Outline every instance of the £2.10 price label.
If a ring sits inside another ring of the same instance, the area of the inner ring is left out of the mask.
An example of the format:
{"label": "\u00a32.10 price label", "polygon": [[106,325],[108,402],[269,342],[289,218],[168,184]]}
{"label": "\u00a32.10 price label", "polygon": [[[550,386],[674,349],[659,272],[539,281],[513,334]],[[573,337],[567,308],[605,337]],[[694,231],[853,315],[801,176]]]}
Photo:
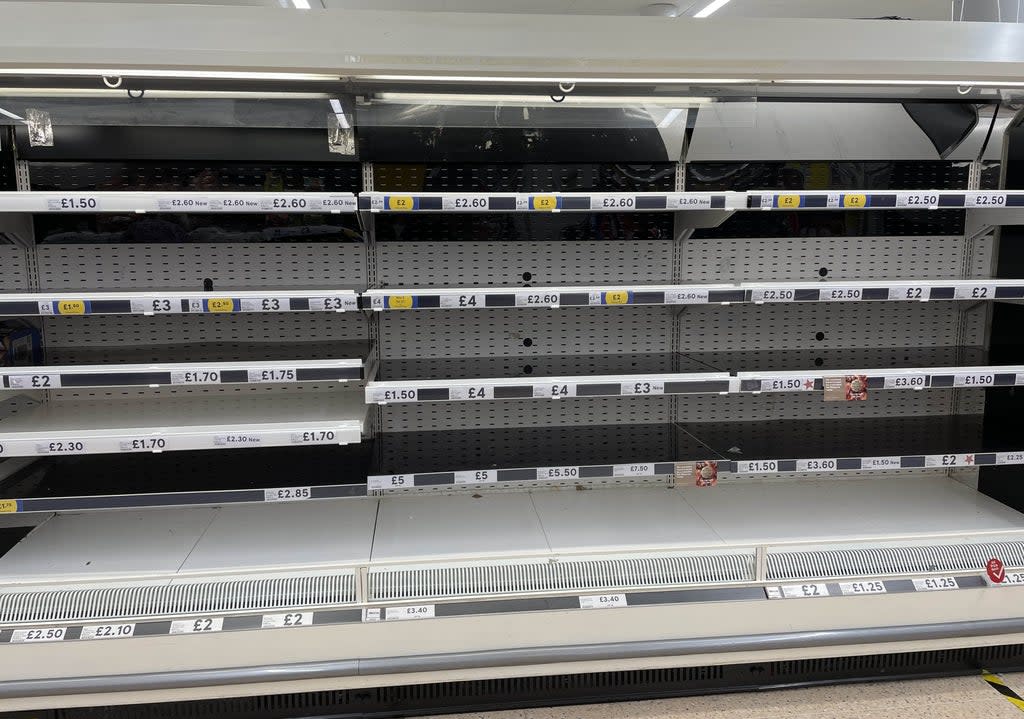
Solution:
{"label": "\u00a32.10 price label", "polygon": [[79,639],[86,640],[95,640],[129,638],[135,635],[136,623],[119,623],[117,624],[108,624],[84,626]]}

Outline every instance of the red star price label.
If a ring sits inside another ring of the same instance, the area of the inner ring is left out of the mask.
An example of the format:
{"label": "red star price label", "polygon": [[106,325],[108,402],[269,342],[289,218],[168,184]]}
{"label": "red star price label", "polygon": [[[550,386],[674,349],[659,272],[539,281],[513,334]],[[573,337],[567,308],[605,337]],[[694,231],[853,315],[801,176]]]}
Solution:
{"label": "red star price label", "polygon": [[815,381],[813,377],[777,377],[775,378],[761,379],[761,392],[786,392],[813,391],[815,387]]}
{"label": "red star price label", "polygon": [[927,455],[925,458],[925,467],[967,467],[974,466],[975,460],[973,454],[944,454],[942,455]]}
{"label": "red star price label", "polygon": [[986,572],[987,578],[991,584],[1000,584],[1004,582],[1006,578],[1006,571],[1003,562],[997,558],[991,558],[986,565]]}

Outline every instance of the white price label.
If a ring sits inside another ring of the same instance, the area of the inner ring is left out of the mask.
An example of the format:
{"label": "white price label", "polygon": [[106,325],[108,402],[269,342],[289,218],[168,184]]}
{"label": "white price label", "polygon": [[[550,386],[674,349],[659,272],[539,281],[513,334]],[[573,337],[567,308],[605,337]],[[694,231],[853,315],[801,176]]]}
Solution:
{"label": "white price label", "polygon": [[281,502],[307,500],[311,498],[311,487],[283,487],[283,488],[264,489],[264,502]]}
{"label": "white price label", "polygon": [[1007,193],[1002,193],[986,192],[984,193],[970,193],[966,196],[965,203],[965,207],[993,207],[1000,208],[1006,206],[1007,198]]}
{"label": "white price label", "polygon": [[760,197],[760,210],[770,210],[774,208],[774,194],[768,193],[762,193]]}
{"label": "white price label", "polygon": [[262,210],[281,212],[300,212],[309,210],[311,204],[309,199],[305,197],[299,197],[282,195],[280,196],[260,199],[260,206]]}
{"label": "white price label", "polygon": [[374,388],[370,390],[370,401],[379,403],[394,402],[417,402],[417,389],[413,388],[396,389],[378,388]]}
{"label": "white price label", "polygon": [[993,386],[995,381],[995,373],[980,372],[982,373],[962,373],[954,374],[954,387],[984,387]]}
{"label": "white price label", "polygon": [[448,211],[487,211],[489,208],[489,198],[487,195],[475,194],[466,194],[468,195],[448,196],[442,198],[442,209]]}
{"label": "white price label", "polygon": [[248,369],[248,383],[289,383],[297,381],[297,370],[293,368],[269,368],[265,369]]}
{"label": "white price label", "polygon": [[825,597],[830,596],[827,585],[823,583],[809,583],[803,584],[780,585],[779,589],[783,598],[806,598]]}
{"label": "white price label", "polygon": [[8,377],[9,386],[14,389],[52,389],[61,387],[61,374],[10,374]]}
{"label": "white price label", "polygon": [[843,582],[839,584],[840,590],[843,595],[886,594],[886,589],[884,583],[878,580],[869,580],[863,581]]}
{"label": "white price label", "polygon": [[636,197],[632,195],[615,194],[608,193],[604,194],[595,194],[590,196],[590,210],[614,210],[629,211],[636,208]]}
{"label": "white price label", "polygon": [[220,384],[220,371],[212,369],[203,369],[197,368],[184,371],[174,371],[170,373],[172,385],[209,384]]}
{"label": "white price label", "polygon": [[914,285],[896,285],[888,288],[888,300],[893,301],[928,301],[930,298],[931,287]]}
{"label": "white price label", "polygon": [[85,449],[85,445],[82,441],[68,440],[55,440],[36,444],[36,450],[38,454],[77,454],[84,453]]}
{"label": "white price label", "polygon": [[901,468],[901,457],[897,456],[889,456],[885,457],[861,457],[861,469],[876,469]]}
{"label": "white price label", "polygon": [[625,594],[621,593],[617,594],[589,595],[579,597],[580,609],[601,609],[627,607],[628,603],[627,598]]}
{"label": "white price label", "polygon": [[530,306],[537,307],[558,307],[560,303],[560,294],[556,292],[543,291],[529,292],[516,292],[515,297],[515,305],[518,307]]}
{"label": "white price label", "polygon": [[398,475],[367,476],[367,484],[368,490],[377,490],[394,489],[414,486],[414,475],[409,475],[402,474]]}
{"label": "white price label", "polygon": [[559,399],[572,397],[576,397],[576,384],[572,383],[549,383],[533,385],[533,398],[544,398]]}
{"label": "white price label", "polygon": [[824,302],[837,302],[858,301],[862,299],[863,293],[862,288],[823,288],[819,290],[819,301]]}
{"label": "white price label", "polygon": [[171,621],[170,632],[171,635],[183,634],[219,632],[223,629],[224,618],[220,617],[206,617],[193,619]]}
{"label": "white price label", "polygon": [[635,382],[625,382],[621,383],[620,392],[623,395],[663,395],[665,390],[665,385],[663,381],[637,381]]}
{"label": "white price label", "polygon": [[294,444],[322,444],[335,442],[337,436],[335,430],[308,430],[310,431],[296,432],[291,434],[291,442]]}
{"label": "white price label", "polygon": [[951,467],[974,466],[974,454],[943,454],[941,455],[929,455],[925,456],[925,467]]}
{"label": "white price label", "polygon": [[959,589],[959,585],[957,579],[952,576],[937,576],[933,577],[919,578],[912,580],[916,591],[942,591]]}
{"label": "white price label", "polygon": [[482,293],[470,293],[466,294],[440,295],[440,307],[445,308],[482,308],[486,306],[486,296]]}
{"label": "white price label", "polygon": [[338,312],[355,309],[356,305],[354,297],[330,296],[325,297],[312,297],[308,298],[309,309],[312,311],[334,311]]}
{"label": "white price label", "polygon": [[778,471],[778,460],[751,460],[749,461],[737,461],[737,473],[752,473],[756,474],[763,473],[772,473]]}
{"label": "white price label", "polygon": [[713,194],[689,193],[683,194],[673,194],[668,196],[667,201],[667,205],[668,209],[686,210],[689,209],[712,209]]}
{"label": "white price label", "polygon": [[679,290],[670,290],[665,292],[665,304],[706,304],[709,300],[709,290],[703,289],[681,289]]}
{"label": "white price label", "polygon": [[579,467],[575,466],[562,466],[558,467],[538,467],[536,471],[538,480],[574,480],[579,478]]}
{"label": "white price label", "polygon": [[248,433],[239,433],[235,434],[214,435],[214,446],[235,447],[256,446],[260,444],[262,439],[261,435]]}
{"label": "white price label", "polygon": [[888,376],[884,377],[884,389],[923,389],[927,383],[927,376],[919,374],[909,374],[911,375]]}
{"label": "white price label", "polygon": [[1018,571],[1006,571],[1004,580],[998,585],[1020,585],[1024,584],[1024,572]]}
{"label": "white price label", "polygon": [[994,299],[996,286],[992,284],[979,285],[957,286],[954,291],[954,298],[961,300],[987,300]]}
{"label": "white price label", "polygon": [[46,198],[47,210],[55,212],[93,212],[101,210],[101,204],[98,198],[75,195],[63,195],[59,196]]}
{"label": "white price label", "polygon": [[80,639],[85,640],[95,640],[129,638],[134,636],[136,625],[135,623],[122,623],[118,624],[90,625],[82,628]]}
{"label": "white price label", "polygon": [[454,481],[456,485],[467,485],[497,483],[497,470],[489,470],[458,471],[454,473]]}
{"label": "white price label", "polygon": [[613,477],[632,477],[637,476],[641,477],[654,476],[655,465],[651,463],[637,463],[633,464],[623,464],[613,465]]}
{"label": "white price label", "polygon": [[790,288],[753,288],[751,298],[753,303],[774,302],[791,302],[795,300],[795,290]]}
{"label": "white price label", "polygon": [[1024,452],[998,452],[996,455],[996,465],[1011,465],[1024,464]]}
{"label": "white price label", "polygon": [[41,628],[19,629],[13,631],[10,641],[12,643],[25,643],[48,642],[61,641],[65,638],[67,631],[67,627],[52,627],[48,628]]}
{"label": "white price label", "polygon": [[240,308],[242,312],[286,312],[290,310],[290,299],[281,297],[267,297],[263,298],[240,298]]}
{"label": "white price label", "polygon": [[903,208],[924,208],[933,209],[938,206],[939,198],[938,193],[920,192],[899,192],[896,198],[896,206]]}
{"label": "white price label", "polygon": [[452,386],[449,390],[449,396],[451,400],[488,400],[494,398],[493,387],[487,386]]}
{"label": "white price label", "polygon": [[167,440],[163,437],[139,437],[119,441],[119,449],[123,452],[148,451],[158,453],[167,448]]}
{"label": "white price label", "polygon": [[769,378],[761,380],[761,392],[780,392],[813,391],[815,388],[815,378],[811,377],[779,377],[777,378]]}
{"label": "white price label", "polygon": [[160,197],[157,198],[157,203],[159,210],[177,212],[202,211],[208,210],[210,205],[209,199],[204,196],[189,196],[175,195],[176,196]]}
{"label": "white price label", "polygon": [[325,196],[314,196],[310,198],[310,207],[314,210],[320,210],[334,212],[340,212],[355,211],[357,207],[357,199],[353,196],[331,195]]}
{"label": "white price label", "polygon": [[425,605],[420,605],[396,607],[386,607],[384,613],[384,621],[395,621],[414,620],[431,618],[435,618],[435,607],[432,603]]}
{"label": "white price label", "polygon": [[134,299],[130,300],[131,312],[134,314],[153,315],[160,314],[173,314],[182,312],[182,306],[180,298],[154,297],[156,298]]}
{"label": "white price label", "polygon": [[821,458],[817,459],[800,459],[796,460],[796,471],[801,472],[827,472],[836,471],[838,467],[838,460],[835,458]]}
{"label": "white price label", "polygon": [[258,212],[261,208],[261,201],[253,196],[240,195],[224,196],[211,198],[209,202],[210,209],[214,211],[241,212]]}
{"label": "white price label", "polygon": [[292,612],[288,613],[266,615],[262,616],[261,629],[278,628],[283,628],[305,626],[309,626],[313,624],[313,612]]}

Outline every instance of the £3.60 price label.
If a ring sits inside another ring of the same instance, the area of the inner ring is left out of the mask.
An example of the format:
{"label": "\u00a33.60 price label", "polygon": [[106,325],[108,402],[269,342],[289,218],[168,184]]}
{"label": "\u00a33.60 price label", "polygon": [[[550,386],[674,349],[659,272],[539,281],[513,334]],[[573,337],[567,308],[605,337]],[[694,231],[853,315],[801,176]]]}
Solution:
{"label": "\u00a33.60 price label", "polygon": [[276,628],[285,628],[292,627],[309,626],[313,624],[313,612],[292,612],[288,613],[263,615],[261,623],[261,629]]}
{"label": "\u00a33.60 price label", "polygon": [[796,472],[829,472],[837,470],[838,460],[834,458],[820,458],[818,459],[800,459],[796,460]]}
{"label": "\u00a33.60 price label", "polygon": [[937,576],[931,577],[919,578],[912,580],[916,591],[942,591],[959,589],[959,585],[956,577],[950,576]]}
{"label": "\u00a33.60 price label", "polygon": [[587,595],[579,597],[580,609],[601,609],[627,607],[628,603],[626,595],[622,593],[617,594]]}
{"label": "\u00a33.60 price label", "polygon": [[179,634],[194,634],[218,632],[222,630],[224,619],[221,617],[208,617],[204,618],[171,621],[170,632],[171,635]]}
{"label": "\u00a33.60 price label", "polygon": [[67,631],[67,627],[51,627],[47,628],[40,628],[18,629],[13,631],[10,641],[12,643],[23,643],[50,642],[61,641],[65,638]]}
{"label": "\u00a33.60 price label", "polygon": [[120,623],[118,624],[108,624],[84,626],[81,633],[80,639],[85,640],[94,640],[128,638],[134,636],[136,625],[135,623]]}
{"label": "\u00a33.60 price label", "polygon": [[923,389],[927,384],[927,377],[924,375],[907,374],[909,375],[888,376],[884,377],[884,389]]}
{"label": "\u00a33.60 price label", "polygon": [[878,580],[871,580],[867,581],[861,581],[845,582],[838,584],[843,595],[881,594],[886,592],[886,588],[883,582]]}

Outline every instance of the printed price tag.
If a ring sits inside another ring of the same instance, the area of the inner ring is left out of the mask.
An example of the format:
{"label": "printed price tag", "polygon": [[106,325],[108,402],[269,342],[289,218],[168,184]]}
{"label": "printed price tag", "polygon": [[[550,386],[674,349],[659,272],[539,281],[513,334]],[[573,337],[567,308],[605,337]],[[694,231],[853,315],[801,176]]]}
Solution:
{"label": "printed price tag", "polygon": [[808,583],[804,584],[798,584],[782,585],[778,587],[781,598],[806,598],[825,597],[830,596],[827,585],[823,583]]}
{"label": "printed price tag", "polygon": [[136,625],[135,623],[122,623],[118,624],[90,625],[82,628],[80,639],[85,640],[95,640],[129,638],[134,636]]}
{"label": "printed price tag", "polygon": [[55,315],[83,315],[87,314],[87,302],[84,300],[58,300],[54,302]]}
{"label": "printed price tag", "polygon": [[454,481],[456,485],[488,484],[497,482],[497,470],[476,470],[474,471],[459,471],[454,473]]}
{"label": "printed price tag", "polygon": [[560,303],[560,294],[552,292],[517,292],[515,296],[515,304],[519,307],[529,306],[544,307],[558,307]]}
{"label": "printed price tag", "polygon": [[265,369],[248,369],[247,374],[249,383],[289,383],[297,381],[297,370],[293,368],[269,368]]}
{"label": "printed price tag", "polygon": [[18,629],[13,631],[10,641],[12,643],[36,643],[61,641],[65,638],[67,631],[67,627],[51,627],[49,628],[40,628]]}
{"label": "printed price tag", "polygon": [[636,382],[625,382],[621,383],[620,392],[623,395],[659,395],[664,394],[665,388],[663,381],[638,381]]}
{"label": "printed price tag", "polygon": [[296,432],[291,434],[291,442],[294,444],[307,444],[330,443],[336,441],[336,433],[332,430],[309,430],[311,431]]}
{"label": "printed price tag", "polygon": [[220,372],[212,369],[196,369],[181,371],[173,371],[170,373],[172,385],[209,384],[220,384]]}
{"label": "printed price tag", "polygon": [[387,210],[396,211],[411,211],[415,209],[416,205],[415,198],[411,196],[389,196],[385,198]]}
{"label": "printed price tag", "polygon": [[294,627],[303,626],[309,626],[313,624],[313,612],[290,612],[290,613],[263,615],[261,623],[261,629]]}
{"label": "printed price tag", "polygon": [[1011,465],[1024,464],[1024,452],[998,452],[996,455],[996,465]]}
{"label": "printed price tag", "polygon": [[469,293],[471,294],[448,295],[440,295],[440,306],[443,308],[482,308],[486,306],[486,296],[482,293]]}
{"label": "printed price tag", "polygon": [[796,471],[801,472],[829,472],[837,470],[838,460],[835,458],[821,458],[819,459],[800,459],[796,460]]}
{"label": "printed price tag", "polygon": [[985,193],[975,193],[966,195],[965,204],[966,207],[1005,207],[1007,200],[1007,193],[993,193],[987,192]]}
{"label": "printed price tag", "polygon": [[889,456],[885,457],[861,457],[861,468],[870,470],[879,469],[901,468],[901,458],[898,456]]}
{"label": "printed price tag", "polygon": [[689,193],[679,194],[668,195],[667,200],[667,208],[678,210],[707,209],[712,209],[713,194]]}
{"label": "printed price tag", "polygon": [[937,193],[920,192],[902,192],[897,194],[896,203],[896,207],[921,208],[933,209],[938,206],[939,196]]}
{"label": "printed price tag", "polygon": [[580,609],[601,609],[627,607],[628,603],[627,598],[625,594],[588,595],[579,597]]}
{"label": "printed price tag", "polygon": [[888,288],[888,300],[893,301],[928,301],[930,298],[930,287],[914,285],[896,285]]}
{"label": "printed price tag", "polygon": [[61,387],[61,374],[7,374],[9,386],[14,389],[53,389]]}
{"label": "printed price tag", "polygon": [[77,195],[62,195],[58,196],[46,198],[47,210],[53,212],[94,212],[101,210],[101,204],[99,199],[94,197],[88,197]]}
{"label": "printed price tag", "polygon": [[261,198],[260,205],[262,210],[282,212],[304,211],[310,209],[310,203],[308,199],[304,197],[285,196],[281,196],[266,198]]}
{"label": "printed price tag", "polygon": [[0,501],[0,513],[14,513],[18,512],[18,500],[14,499],[5,499]]}
{"label": "printed price tag", "polygon": [[709,300],[709,291],[705,289],[682,289],[680,290],[671,290],[665,292],[665,304],[706,304]]}
{"label": "printed price tag", "polygon": [[310,199],[310,209],[334,212],[340,212],[355,211],[357,207],[357,201],[354,196],[334,195],[329,195],[325,196],[315,196]]}
{"label": "printed price tag", "polygon": [[375,490],[396,489],[410,487],[414,487],[414,475],[401,475],[368,476],[367,481],[368,490]]}
{"label": "printed price tag", "polygon": [[643,477],[654,476],[654,465],[651,463],[638,463],[634,464],[623,464],[613,465],[613,477]]}
{"label": "printed price tag", "polygon": [[566,466],[562,467],[539,467],[536,471],[538,480],[563,480],[567,479],[571,480],[579,478],[579,467],[571,466]]}
{"label": "printed price tag", "polygon": [[130,301],[132,314],[140,314],[149,315],[182,313],[182,304],[179,298],[155,297],[154,298],[134,299]]}
{"label": "printed price tag", "polygon": [[795,290],[787,288],[754,288],[752,291],[752,302],[756,303],[771,302],[792,302],[795,298]]}
{"label": "printed price tag", "polygon": [[375,388],[370,391],[370,401],[379,403],[394,402],[413,402],[417,401],[417,391],[415,388],[399,389],[391,389]]}
{"label": "printed price tag", "polygon": [[487,211],[489,208],[489,198],[487,195],[475,194],[469,195],[447,196],[442,199],[442,209],[448,211]]}
{"label": "printed price tag", "polygon": [[310,311],[331,311],[340,312],[349,309],[355,309],[355,298],[344,298],[340,296],[329,296],[327,297],[311,297],[308,299]]}
{"label": "printed price tag", "polygon": [[281,297],[268,297],[264,298],[240,298],[240,310],[243,312],[286,312],[290,310],[290,299]]}
{"label": "printed price tag", "polygon": [[874,580],[866,581],[843,582],[839,584],[840,590],[843,595],[881,594],[886,593],[886,587],[882,581]]}
{"label": "printed price tag", "polygon": [[559,210],[559,202],[557,196],[553,195],[534,195],[529,197],[529,209],[537,211],[547,211],[554,212]]}
{"label": "printed price tag", "polygon": [[974,466],[974,454],[943,454],[941,455],[929,455],[925,456],[925,467],[951,467]]}
{"label": "printed price tag", "polygon": [[922,389],[927,386],[927,376],[920,374],[907,374],[909,375],[891,376],[884,377],[884,389]]}
{"label": "printed price tag", "polygon": [[857,301],[862,299],[862,288],[823,288],[819,290],[819,301],[824,302],[830,302],[834,301],[838,302]]}
{"label": "printed price tag", "polygon": [[773,194],[769,193],[762,193],[760,197],[760,210],[770,210],[774,208],[774,203],[775,199]]}
{"label": "printed price tag", "polygon": [[230,298],[210,298],[206,300],[206,308],[209,313],[230,313],[235,311],[236,307],[234,299]]}
{"label": "printed price tag", "polygon": [[66,440],[56,440],[45,442],[37,443],[36,448],[37,454],[79,454],[85,452],[85,445],[82,441]]}
{"label": "printed price tag", "polygon": [[384,621],[395,621],[414,620],[431,618],[435,618],[435,607],[432,603],[425,605],[421,605],[397,607],[386,607],[384,613]]}
{"label": "printed price tag", "polygon": [[236,212],[257,212],[261,210],[261,203],[259,199],[243,194],[233,195],[209,198],[209,208],[213,211]]}
{"label": "printed price tag", "polygon": [[979,285],[957,286],[954,291],[954,298],[962,300],[985,300],[994,299],[996,286],[991,284]]}
{"label": "printed price tag", "polygon": [[224,619],[221,617],[208,617],[193,619],[172,621],[169,632],[171,635],[218,632],[222,630]]}
{"label": "printed price tag", "polygon": [[954,387],[984,387],[993,386],[995,381],[995,373],[981,372],[979,373],[960,373],[954,374]]}
{"label": "printed price tag", "polygon": [[259,434],[251,434],[240,433],[232,434],[218,435],[214,436],[214,445],[225,447],[236,447],[255,446],[261,444],[262,438]]}
{"label": "printed price tag", "polygon": [[449,396],[451,400],[488,400],[494,398],[493,387],[487,386],[452,386],[449,390]]}
{"label": "printed price tag", "polygon": [[166,449],[167,443],[166,438],[160,437],[142,437],[122,440],[119,441],[119,449],[123,452],[148,451],[158,453]]}
{"label": "printed price tag", "polygon": [[389,309],[412,309],[415,305],[415,298],[411,295],[389,295],[386,304]]}
{"label": "printed price tag", "polygon": [[942,591],[959,589],[959,585],[957,579],[952,576],[937,576],[933,577],[919,578],[912,580],[916,591]]}
{"label": "printed price tag", "polygon": [[761,380],[761,392],[778,392],[813,391],[815,388],[815,379],[812,377],[780,377],[778,378],[769,378]]}
{"label": "printed price tag", "polygon": [[778,471],[778,460],[750,460],[748,461],[736,461],[737,473],[752,473],[756,474],[773,473]]}
{"label": "printed price tag", "polygon": [[576,384],[572,383],[549,383],[533,385],[533,398],[542,398],[559,399],[572,397],[576,397]]}
{"label": "printed price tag", "polygon": [[626,211],[635,209],[636,205],[636,199],[634,195],[611,194],[595,194],[590,196],[590,210],[621,210]]}
{"label": "printed price tag", "polygon": [[1018,571],[1015,572],[1011,571],[1006,571],[1004,580],[999,585],[1024,585],[1024,572]]}
{"label": "printed price tag", "polygon": [[210,209],[210,203],[208,198],[203,196],[188,196],[174,195],[176,196],[158,197],[157,200],[158,209],[162,211],[182,212],[197,211],[204,211]]}
{"label": "printed price tag", "polygon": [[802,203],[802,196],[798,194],[781,194],[776,196],[776,207],[780,209],[795,209],[800,207]]}
{"label": "printed price tag", "polygon": [[311,487],[283,487],[285,488],[264,489],[264,502],[277,502],[306,500],[311,498]]}

